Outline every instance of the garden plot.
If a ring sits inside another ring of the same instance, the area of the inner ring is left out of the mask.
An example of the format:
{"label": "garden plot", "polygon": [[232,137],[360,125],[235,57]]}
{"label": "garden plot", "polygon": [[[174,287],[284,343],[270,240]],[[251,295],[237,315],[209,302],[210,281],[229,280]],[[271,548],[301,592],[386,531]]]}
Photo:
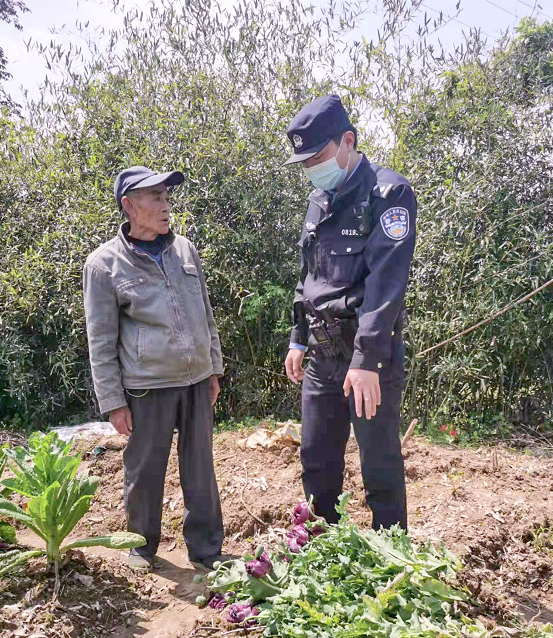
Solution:
{"label": "garden plot", "polygon": [[[497,449],[465,449],[435,446],[415,437],[405,448],[410,534],[414,542],[444,542],[448,548],[465,558],[465,566],[457,575],[458,584],[478,597],[478,607],[472,609],[486,628],[509,623],[516,612],[529,621],[545,623],[553,619],[553,554],[551,547],[553,533],[547,520],[553,520],[553,471],[549,459]],[[195,572],[188,563],[181,533],[182,509],[176,454],[172,454],[167,477],[159,568],[153,575],[135,575],[124,566],[122,552],[100,548],[83,549],[71,555],[61,569],[61,587],[58,601],[52,601],[53,576],[45,573],[45,559],[38,558],[14,575],[4,576],[1,583],[0,636],[113,636],[127,638],[146,635],[151,638],[216,636],[237,628],[226,621],[225,610],[200,609],[192,603],[204,591],[205,583],[192,583]],[[285,540],[295,505],[302,499],[298,448],[242,450],[239,443],[244,433],[224,433],[215,437],[214,453],[226,528],[225,552],[236,556],[254,552],[260,544],[269,552],[276,551]],[[124,511],[122,505],[122,450],[125,439],[97,440],[78,443],[84,454],[83,466],[101,479],[91,508],[74,530],[74,537],[99,536],[124,529]],[[346,458],[345,490],[353,494],[347,506],[350,522],[365,530],[370,524],[370,513],[364,506],[356,443],[350,440]],[[18,529],[19,541],[35,544]]]}

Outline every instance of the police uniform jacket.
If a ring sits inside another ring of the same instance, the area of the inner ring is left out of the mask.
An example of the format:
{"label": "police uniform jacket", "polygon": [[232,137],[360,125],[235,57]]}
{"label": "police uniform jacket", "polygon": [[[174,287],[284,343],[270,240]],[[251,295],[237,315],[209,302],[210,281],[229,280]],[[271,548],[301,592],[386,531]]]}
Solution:
{"label": "police uniform jacket", "polygon": [[308,207],[299,244],[301,248],[301,270],[294,301],[295,322],[290,341],[308,346],[308,330],[304,312],[303,300],[309,300],[315,308],[327,306],[337,318],[355,317],[354,351],[350,367],[379,372],[403,356],[401,328],[404,298],[415,241],[416,200],[411,186],[404,176],[370,162],[363,156],[358,167],[341,189],[335,195],[319,189],[310,194]]}

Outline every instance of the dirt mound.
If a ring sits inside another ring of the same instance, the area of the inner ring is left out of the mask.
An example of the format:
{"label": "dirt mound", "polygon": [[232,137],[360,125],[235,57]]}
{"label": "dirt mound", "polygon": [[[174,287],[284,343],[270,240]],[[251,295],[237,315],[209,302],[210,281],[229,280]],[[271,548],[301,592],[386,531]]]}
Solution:
{"label": "dirt mound", "polygon": [[84,638],[109,635],[116,627],[134,622],[143,615],[162,606],[152,595],[152,586],[124,566],[121,561],[112,558],[88,556],[79,551],[73,551],[67,556],[61,569],[62,585],[58,599],[53,597],[54,581],[51,573],[47,572],[45,559],[37,559],[31,562],[25,570],[1,580],[1,599],[3,604],[0,621],[0,636],[72,636]]}
{"label": "dirt mound", "polygon": [[[475,612],[489,625],[511,618],[514,612],[545,623],[553,619],[553,522],[553,468],[549,460],[496,448],[465,449],[437,446],[416,437],[408,443],[405,454],[410,532],[415,540],[438,542],[443,540],[449,548],[465,557],[466,565],[460,579],[480,600]],[[187,561],[182,535],[183,500],[179,482],[177,458],[173,450],[167,474],[162,524],[162,570],[152,576],[134,575],[122,565],[121,556],[97,549],[98,563],[90,565],[90,551],[68,568],[93,577],[94,589],[68,575],[56,609],[47,606],[52,581],[28,570],[18,578],[1,581],[0,602],[8,607],[0,612],[0,638],[27,626],[10,611],[10,605],[19,604],[24,591],[33,591],[40,585],[41,604],[54,620],[42,630],[44,636],[65,635],[58,630],[63,622],[72,627],[65,636],[102,636],[104,628],[119,638],[144,635],[154,638],[191,636],[195,620],[201,619],[200,626],[213,625],[213,613],[190,604],[199,589],[190,582],[194,573]],[[275,549],[290,524],[290,513],[297,502],[303,499],[298,448],[242,450],[239,444],[245,433],[223,433],[214,438],[215,465],[221,496],[226,531],[224,552],[241,555],[259,543]],[[91,509],[73,535],[97,535],[124,529],[122,450],[124,439],[110,442],[100,440],[80,442],[85,468],[102,479]],[[363,526],[371,525],[371,515],[364,503],[357,444],[351,439],[347,448],[344,490],[354,494],[349,503],[351,521]],[[85,623],[99,613],[94,604],[99,600],[102,607],[98,631]],[[17,610],[18,615],[38,604],[36,597]]]}

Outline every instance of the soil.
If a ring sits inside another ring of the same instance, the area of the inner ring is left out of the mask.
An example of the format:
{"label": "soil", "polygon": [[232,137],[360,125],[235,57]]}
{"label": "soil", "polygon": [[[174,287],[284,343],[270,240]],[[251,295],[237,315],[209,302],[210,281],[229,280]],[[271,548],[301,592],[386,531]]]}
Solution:
{"label": "soil", "polygon": [[[553,466],[544,454],[520,453],[499,447],[471,449],[435,445],[414,436],[404,450],[407,484],[410,533],[415,540],[441,542],[463,557],[466,565],[459,579],[479,599],[476,611],[486,624],[513,622],[514,614],[528,622],[553,622],[553,521]],[[150,575],[138,574],[125,567],[125,553],[98,547],[72,553],[62,571],[62,586],[58,599],[53,598],[53,575],[46,572],[45,559],[37,559],[8,577],[0,578],[0,637],[27,636],[34,638],[74,637],[157,638],[216,638],[230,627],[211,609],[199,610],[193,603],[204,587],[191,582],[196,572],[188,561],[181,531],[183,506],[176,455],[173,450],[167,471],[162,528],[162,541],[155,571]],[[238,443],[247,434],[235,432],[218,434],[214,441],[214,455],[225,523],[225,553],[239,556],[261,543],[273,549],[283,538],[294,506],[302,498],[299,450],[295,447],[271,450],[242,450]],[[102,479],[91,508],[71,537],[98,535],[125,529],[122,460],[125,437],[112,438],[81,441],[77,445],[83,453],[83,467]],[[357,445],[352,439],[347,448],[344,490],[354,494],[349,503],[351,521],[363,526],[370,526],[371,514],[364,504]],[[40,547],[40,540],[20,528],[17,533],[20,544]]]}

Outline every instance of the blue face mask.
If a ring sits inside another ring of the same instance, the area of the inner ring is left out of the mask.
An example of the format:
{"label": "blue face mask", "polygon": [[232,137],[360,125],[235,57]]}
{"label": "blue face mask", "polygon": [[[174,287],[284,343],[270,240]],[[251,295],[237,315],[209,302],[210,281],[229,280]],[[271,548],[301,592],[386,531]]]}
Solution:
{"label": "blue face mask", "polygon": [[314,166],[308,167],[302,166],[303,171],[315,187],[324,190],[333,190],[343,183],[347,174],[347,167],[342,169],[337,162],[336,157],[340,150],[342,143],[343,137],[337,154],[332,158]]}

